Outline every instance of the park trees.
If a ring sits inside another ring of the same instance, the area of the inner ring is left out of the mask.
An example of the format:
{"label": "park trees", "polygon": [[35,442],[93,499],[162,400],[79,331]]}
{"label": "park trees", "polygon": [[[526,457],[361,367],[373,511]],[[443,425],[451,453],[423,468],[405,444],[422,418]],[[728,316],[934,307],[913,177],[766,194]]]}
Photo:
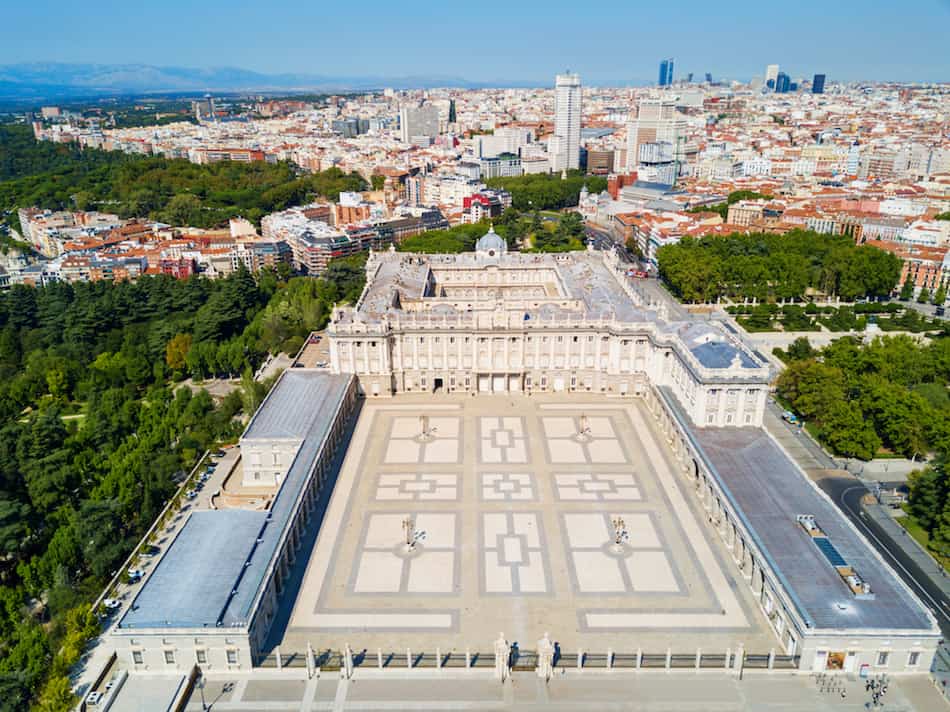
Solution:
{"label": "park trees", "polygon": [[[894,256],[870,246],[857,246],[848,238],[797,230],[784,235],[763,233],[695,238],[685,238],[676,244],[662,247],[657,252],[660,275],[675,295],[687,301],[725,296],[736,299],[785,300],[803,298],[810,289],[851,300],[867,296],[877,297],[889,294],[896,284],[900,273],[900,260]],[[711,275],[718,279],[710,284]]]}
{"label": "park trees", "polygon": [[[364,275],[359,257],[329,269],[332,279],[282,279],[277,273],[237,273],[225,279],[144,277],[134,282],[17,287],[0,293],[0,691],[0,708],[21,709],[28,704],[66,710],[72,699],[67,674],[98,624],[88,617],[89,604],[176,489],[175,475],[188,470],[207,447],[239,436],[242,399],[251,410],[269,387],[250,378],[265,352],[279,349],[324,325],[334,303],[341,298],[353,299],[362,291]],[[206,391],[175,387],[173,380],[186,375],[235,374],[247,373],[244,386],[216,403]],[[291,328],[273,333],[264,328],[265,318],[273,313],[288,321]]]}

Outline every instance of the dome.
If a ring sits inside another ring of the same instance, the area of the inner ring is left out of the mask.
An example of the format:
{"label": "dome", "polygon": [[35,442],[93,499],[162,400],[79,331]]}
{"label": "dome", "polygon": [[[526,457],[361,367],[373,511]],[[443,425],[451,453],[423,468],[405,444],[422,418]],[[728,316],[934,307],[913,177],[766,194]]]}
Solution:
{"label": "dome", "polygon": [[507,244],[505,240],[494,231],[492,226],[489,231],[478,240],[475,246],[476,252],[480,254],[486,254],[491,257],[507,252]]}

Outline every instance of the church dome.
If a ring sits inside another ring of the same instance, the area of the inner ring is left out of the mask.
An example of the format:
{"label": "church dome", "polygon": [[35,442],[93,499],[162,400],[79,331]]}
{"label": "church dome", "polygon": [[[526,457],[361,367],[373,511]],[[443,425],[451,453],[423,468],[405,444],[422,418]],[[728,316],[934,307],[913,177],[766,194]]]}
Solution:
{"label": "church dome", "polygon": [[505,240],[494,231],[492,226],[489,231],[478,240],[475,246],[476,252],[480,254],[486,254],[491,257],[507,252],[507,244]]}

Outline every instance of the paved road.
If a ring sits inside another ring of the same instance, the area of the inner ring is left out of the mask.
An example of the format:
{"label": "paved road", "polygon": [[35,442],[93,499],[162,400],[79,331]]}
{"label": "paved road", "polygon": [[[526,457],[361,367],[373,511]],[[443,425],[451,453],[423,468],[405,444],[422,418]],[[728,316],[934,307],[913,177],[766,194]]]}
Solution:
{"label": "paved road", "polygon": [[920,565],[899,545],[893,539],[881,524],[861,509],[861,498],[869,493],[866,487],[851,475],[847,477],[830,477],[818,483],[822,488],[857,527],[882,554],[885,559],[934,614],[945,637],[950,639],[950,599],[942,589],[928,576],[924,573]]}

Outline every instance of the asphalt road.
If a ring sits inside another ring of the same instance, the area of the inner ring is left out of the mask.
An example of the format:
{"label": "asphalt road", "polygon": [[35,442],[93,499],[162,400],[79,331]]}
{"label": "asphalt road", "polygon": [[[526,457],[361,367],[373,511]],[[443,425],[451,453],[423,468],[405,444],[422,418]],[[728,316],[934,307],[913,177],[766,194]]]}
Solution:
{"label": "asphalt road", "polygon": [[950,599],[921,570],[874,520],[861,510],[860,499],[870,491],[854,477],[826,477],[819,485],[843,512],[876,548],[907,584],[930,609],[937,619],[945,638],[950,640]]}

